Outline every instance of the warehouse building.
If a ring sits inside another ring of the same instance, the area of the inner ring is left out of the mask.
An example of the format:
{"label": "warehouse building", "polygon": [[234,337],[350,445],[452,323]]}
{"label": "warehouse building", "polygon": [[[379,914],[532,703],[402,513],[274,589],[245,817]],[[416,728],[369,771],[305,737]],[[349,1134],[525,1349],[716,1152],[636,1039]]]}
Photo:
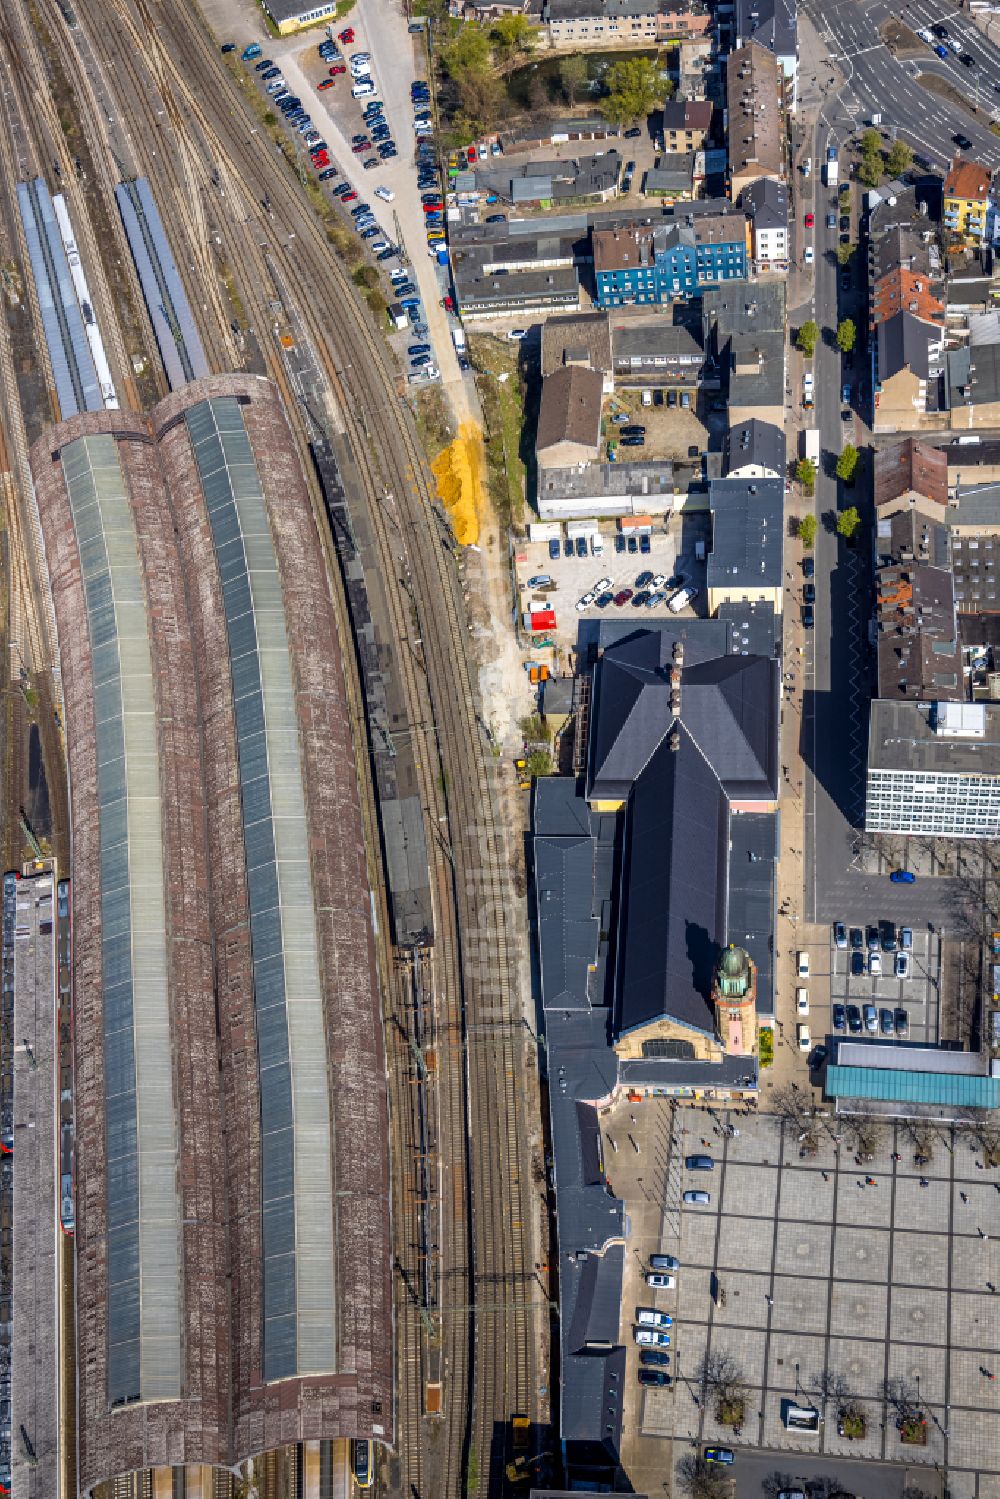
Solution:
{"label": "warehouse building", "polygon": [[393,1438],[386,1072],[354,754],[330,584],[306,486],[277,393],[266,380],[235,374],[197,381],[142,416],[124,411],[81,414],[48,431],[31,452],[59,633],[71,795],[77,1117],[78,1429],[81,1490],[131,1471],[199,1464],[225,1466],[290,1442],[342,1436]]}
{"label": "warehouse building", "polygon": [[261,0],[262,8],[266,16],[281,35],[286,35],[335,17],[337,13],[336,0],[317,0],[311,4],[302,0]]}

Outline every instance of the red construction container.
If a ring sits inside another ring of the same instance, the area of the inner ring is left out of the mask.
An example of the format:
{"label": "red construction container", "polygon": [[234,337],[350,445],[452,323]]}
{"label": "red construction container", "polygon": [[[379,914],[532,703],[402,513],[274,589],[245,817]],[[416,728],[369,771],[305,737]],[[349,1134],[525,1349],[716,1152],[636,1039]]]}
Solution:
{"label": "red construction container", "polygon": [[534,633],[539,633],[556,628],[556,615],[554,610],[546,609],[530,614],[530,630]]}

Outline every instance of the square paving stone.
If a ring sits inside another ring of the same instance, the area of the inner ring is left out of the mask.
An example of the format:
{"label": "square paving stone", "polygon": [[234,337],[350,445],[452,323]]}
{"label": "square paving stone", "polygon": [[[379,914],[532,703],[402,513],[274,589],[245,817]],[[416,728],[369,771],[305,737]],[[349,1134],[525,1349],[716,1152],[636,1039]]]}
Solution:
{"label": "square paving stone", "polygon": [[827,1327],[828,1282],[801,1277],[775,1276],[772,1294],[774,1302],[771,1321],[772,1329],[799,1330],[803,1333],[817,1333],[825,1336]]}
{"label": "square paving stone", "polygon": [[[951,1344],[955,1347],[980,1350],[984,1353],[1000,1348],[1000,1299],[987,1293],[980,1295],[959,1292],[951,1297]],[[985,1357],[983,1362],[992,1368],[991,1360]],[[1000,1377],[1000,1366],[996,1371]]]}
{"label": "square paving stone", "polygon": [[884,1284],[844,1281],[834,1281],[830,1307],[830,1336],[850,1337],[861,1335],[885,1341],[888,1292]]}
{"label": "square paving stone", "polygon": [[977,1492],[980,1499],[1000,1499],[1000,1486],[995,1483],[993,1479],[984,1475],[977,1489],[977,1473],[973,1471],[957,1471],[950,1461],[948,1470],[949,1492],[950,1499],[977,1499]]}
{"label": "square paving stone", "polygon": [[[925,1406],[926,1426],[926,1443],[921,1445],[904,1442],[896,1425],[896,1418],[891,1408],[887,1415],[885,1450],[885,1460],[898,1463],[904,1462],[912,1466],[931,1466],[942,1462],[944,1457],[945,1439],[942,1433],[944,1428],[944,1408]],[[932,1417],[936,1417],[939,1426]]]}
{"label": "square paving stone", "polygon": [[946,1343],[948,1331],[948,1298],[946,1292],[910,1287],[894,1286],[892,1290],[890,1316],[890,1338],[892,1342],[907,1343],[928,1343],[939,1348]]}
{"label": "square paving stone", "polygon": [[[864,1182],[864,1173],[854,1170],[850,1173],[841,1172],[838,1178],[837,1203],[837,1223],[863,1225],[873,1227],[887,1227],[890,1221],[891,1207],[891,1190],[888,1176],[877,1178],[879,1184],[875,1187],[858,1187],[858,1181]],[[868,1168],[870,1174],[875,1174],[873,1168]]]}
{"label": "square paving stone", "polygon": [[677,1277],[678,1283],[676,1320],[708,1321],[713,1305],[711,1297],[711,1282],[712,1272],[709,1268],[693,1266],[683,1266]]}
{"label": "square paving stone", "polygon": [[[800,1392],[815,1389],[822,1376],[825,1358],[825,1336],[804,1336],[794,1332],[772,1332],[768,1347],[768,1388],[788,1394],[794,1393],[797,1385]],[[809,1403],[809,1397],[804,1397],[804,1403]]]}
{"label": "square paving stone", "polygon": [[948,1225],[949,1185],[946,1181],[931,1179],[928,1187],[921,1188],[917,1176],[897,1178],[895,1200],[895,1228],[918,1230],[924,1228],[939,1229]]}
{"label": "square paving stone", "polygon": [[[984,1241],[979,1239],[956,1237],[952,1242],[952,1290],[982,1291],[988,1294],[1000,1295],[1000,1239]],[[990,1283],[998,1287],[997,1292],[990,1293],[988,1287]]]}
{"label": "square paving stone", "polygon": [[683,1265],[697,1264],[712,1265],[715,1260],[715,1243],[717,1227],[716,1214],[707,1212],[700,1215],[693,1212],[684,1212],[681,1222],[680,1245],[678,1257]]}
{"label": "square paving stone", "polygon": [[769,1308],[765,1296],[770,1293],[771,1279],[770,1274],[755,1274],[730,1270],[719,1272],[719,1286],[725,1293],[725,1303],[716,1306],[714,1320],[716,1325],[730,1325],[761,1328],[766,1326]]}
{"label": "square paving stone", "polygon": [[[902,1380],[920,1391],[920,1399],[938,1403],[943,1402],[945,1397],[945,1373],[947,1358],[943,1346],[928,1347],[917,1344],[895,1343],[890,1348],[888,1378]],[[893,1291],[893,1301],[897,1293]]]}
{"label": "square paving stone", "polygon": [[[746,1118],[733,1118],[731,1122],[741,1131],[737,1138],[730,1137],[726,1144],[726,1162],[764,1163],[777,1164],[780,1155],[781,1121],[772,1115],[758,1116],[752,1115]],[[694,1131],[691,1138],[695,1141],[690,1150],[699,1149],[698,1138],[701,1132]]]}
{"label": "square paving stone", "polygon": [[919,1233],[904,1231],[895,1231],[892,1241],[892,1280],[897,1284],[942,1287],[947,1281],[949,1240],[945,1234]]}
{"label": "square paving stone", "polygon": [[[970,1182],[963,1183],[956,1182],[953,1189],[952,1202],[953,1217],[952,1222],[953,1233],[981,1237],[983,1233],[991,1238],[1000,1236],[1000,1195],[990,1183]],[[961,1197],[963,1191],[968,1201],[963,1204]]]}
{"label": "square paving stone", "polygon": [[718,1249],[718,1267],[723,1268],[746,1269],[751,1271],[770,1272],[774,1242],[774,1225],[771,1219],[756,1219],[724,1214],[722,1218]]}
{"label": "square paving stone", "polygon": [[641,1412],[639,1427],[644,1436],[671,1437],[674,1429],[674,1394],[673,1387],[665,1388],[640,1388]]}
{"label": "square paving stone", "polygon": [[835,1234],[833,1263],[835,1276],[838,1280],[859,1281],[873,1280],[884,1284],[888,1277],[890,1238],[889,1234],[880,1230],[853,1228],[842,1228],[838,1226]]}
{"label": "square paving stone", "polygon": [[[743,1380],[750,1387],[761,1387],[763,1383],[765,1348],[766,1337],[764,1331],[720,1326],[713,1328],[710,1349],[711,1355],[721,1354],[729,1356],[741,1371]],[[686,1366],[690,1374],[692,1367]]]}
{"label": "square paving stone", "polygon": [[819,1222],[782,1222],[778,1226],[776,1250],[774,1264],[775,1270],[788,1274],[811,1275],[826,1277],[830,1274],[832,1230],[827,1224]]}
{"label": "square paving stone", "polygon": [[772,1217],[777,1195],[778,1171],[770,1167],[750,1165],[740,1165],[734,1170],[725,1170],[722,1205],[724,1212],[756,1217]]}
{"label": "square paving stone", "polygon": [[858,1339],[830,1337],[827,1358],[830,1372],[843,1378],[850,1393],[860,1398],[881,1399],[884,1383],[885,1349],[881,1341],[866,1342]]}
{"label": "square paving stone", "polygon": [[826,1181],[819,1170],[786,1169],[782,1172],[779,1199],[779,1215],[784,1220],[794,1219],[813,1223],[831,1220],[835,1187],[835,1178],[832,1172],[828,1172]]}
{"label": "square paving stone", "polygon": [[[979,1499],[1000,1499],[1000,1472],[995,1470],[991,1475],[981,1472],[979,1480],[979,1488],[978,1493]],[[992,1447],[987,1456],[987,1461],[991,1467],[994,1467],[1000,1455],[998,1451],[998,1438],[1000,1434],[985,1432],[985,1439],[992,1442]],[[960,1499],[960,1490],[954,1494],[954,1499]]]}
{"label": "square paving stone", "polygon": [[[1000,1370],[995,1369],[990,1355],[980,1349],[953,1349],[949,1356],[950,1378],[949,1395],[953,1418],[956,1410],[961,1408],[986,1412],[1000,1410]],[[981,1371],[985,1368],[997,1374],[997,1379],[991,1382]]]}

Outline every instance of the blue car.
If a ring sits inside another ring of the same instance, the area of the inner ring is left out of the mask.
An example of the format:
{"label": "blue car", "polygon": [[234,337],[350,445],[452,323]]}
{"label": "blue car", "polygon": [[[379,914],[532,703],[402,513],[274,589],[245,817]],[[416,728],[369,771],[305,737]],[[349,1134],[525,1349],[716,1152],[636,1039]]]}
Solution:
{"label": "blue car", "polygon": [[891,882],[901,884],[910,884],[916,882],[916,875],[911,871],[904,869],[891,871],[890,878]]}
{"label": "blue car", "polygon": [[548,542],[549,555],[550,559],[557,560],[560,555],[560,545],[559,540],[552,538]]}

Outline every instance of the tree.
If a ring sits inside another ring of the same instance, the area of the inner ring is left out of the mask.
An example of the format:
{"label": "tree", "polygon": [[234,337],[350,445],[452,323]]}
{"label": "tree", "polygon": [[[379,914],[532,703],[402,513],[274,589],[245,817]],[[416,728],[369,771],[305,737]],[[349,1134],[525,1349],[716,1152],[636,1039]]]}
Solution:
{"label": "tree", "polygon": [[850,244],[839,244],[837,247],[837,258],[838,262],[842,267],[846,267],[854,257],[857,246]]}
{"label": "tree", "polygon": [[879,184],[882,176],[882,163],[880,155],[862,157],[858,172],[859,181],[866,187],[873,188]]}
{"label": "tree", "polygon": [[689,1499],[730,1499],[730,1481],[719,1466],[708,1462],[698,1453],[689,1453],[682,1458],[677,1467],[678,1478]]}
{"label": "tree", "polygon": [[869,128],[863,132],[859,142],[861,154],[865,157],[880,156],[882,147],[881,135],[877,129]]}
{"label": "tree", "polygon": [[837,534],[849,541],[853,539],[861,523],[861,517],[855,506],[851,506],[837,514],[836,529]]}
{"label": "tree", "polygon": [[[858,465],[859,455],[857,448],[852,443],[846,443],[837,461],[836,468],[836,476],[845,483],[853,483]],[[838,532],[840,527],[838,522]]]}
{"label": "tree", "polygon": [[857,1114],[845,1119],[845,1130],[848,1143],[859,1156],[865,1157],[874,1155],[885,1135],[885,1122],[881,1119],[871,1115]]}
{"label": "tree", "polygon": [[600,108],[609,120],[620,126],[646,119],[657,104],[662,103],[673,90],[655,60],[642,56],[624,59],[610,65],[606,77],[607,96],[601,101]]}
{"label": "tree", "polygon": [[898,178],[912,166],[914,153],[910,146],[902,139],[897,139],[891,146],[886,159],[886,169],[890,177]]}
{"label": "tree", "polygon": [[819,330],[815,321],[810,319],[801,325],[798,331],[796,339],[796,347],[808,358],[812,358],[819,338]]}
{"label": "tree", "polygon": [[580,54],[573,54],[561,60],[559,67],[559,81],[565,98],[571,106],[576,103],[580,95],[589,88],[589,71],[586,57]]}
{"label": "tree", "polygon": [[817,522],[815,514],[809,513],[799,519],[797,530],[798,537],[804,548],[810,549],[814,546],[817,532]]}
{"label": "tree", "polygon": [[526,758],[526,771],[531,778],[553,774],[553,763],[551,755],[548,750],[538,748],[531,751]]}
{"label": "tree", "polygon": [[807,1131],[811,1126],[812,1111],[808,1097],[804,1091],[788,1083],[775,1089],[770,1098],[770,1111],[779,1117],[788,1121],[800,1131]]}
{"label": "tree", "polygon": [[537,44],[540,28],[532,25],[524,13],[514,13],[499,18],[493,25],[490,31],[490,38],[494,44],[500,65],[509,68],[531,53]]}
{"label": "tree", "polygon": [[701,1362],[696,1375],[705,1399],[710,1391],[715,1399],[716,1419],[727,1425],[741,1424],[743,1414],[745,1381],[743,1370],[734,1358],[726,1352],[719,1350],[707,1352]]}
{"label": "tree", "polygon": [[468,72],[486,73],[490,63],[490,44],[489,37],[483,28],[473,23],[467,23],[450,43],[442,49],[441,55],[444,66],[450,76],[457,82]]}
{"label": "tree", "polygon": [[501,116],[506,95],[503,83],[497,73],[490,71],[483,72],[473,69],[460,75],[455,81],[460,103],[460,114],[466,127],[465,139],[483,134],[493,127]]}
{"label": "tree", "polygon": [[810,458],[803,458],[796,463],[795,477],[809,495],[814,494],[816,475],[816,465]]}
{"label": "tree", "polygon": [[856,325],[852,318],[845,318],[839,322],[836,336],[837,346],[842,353],[849,353],[856,345]]}

